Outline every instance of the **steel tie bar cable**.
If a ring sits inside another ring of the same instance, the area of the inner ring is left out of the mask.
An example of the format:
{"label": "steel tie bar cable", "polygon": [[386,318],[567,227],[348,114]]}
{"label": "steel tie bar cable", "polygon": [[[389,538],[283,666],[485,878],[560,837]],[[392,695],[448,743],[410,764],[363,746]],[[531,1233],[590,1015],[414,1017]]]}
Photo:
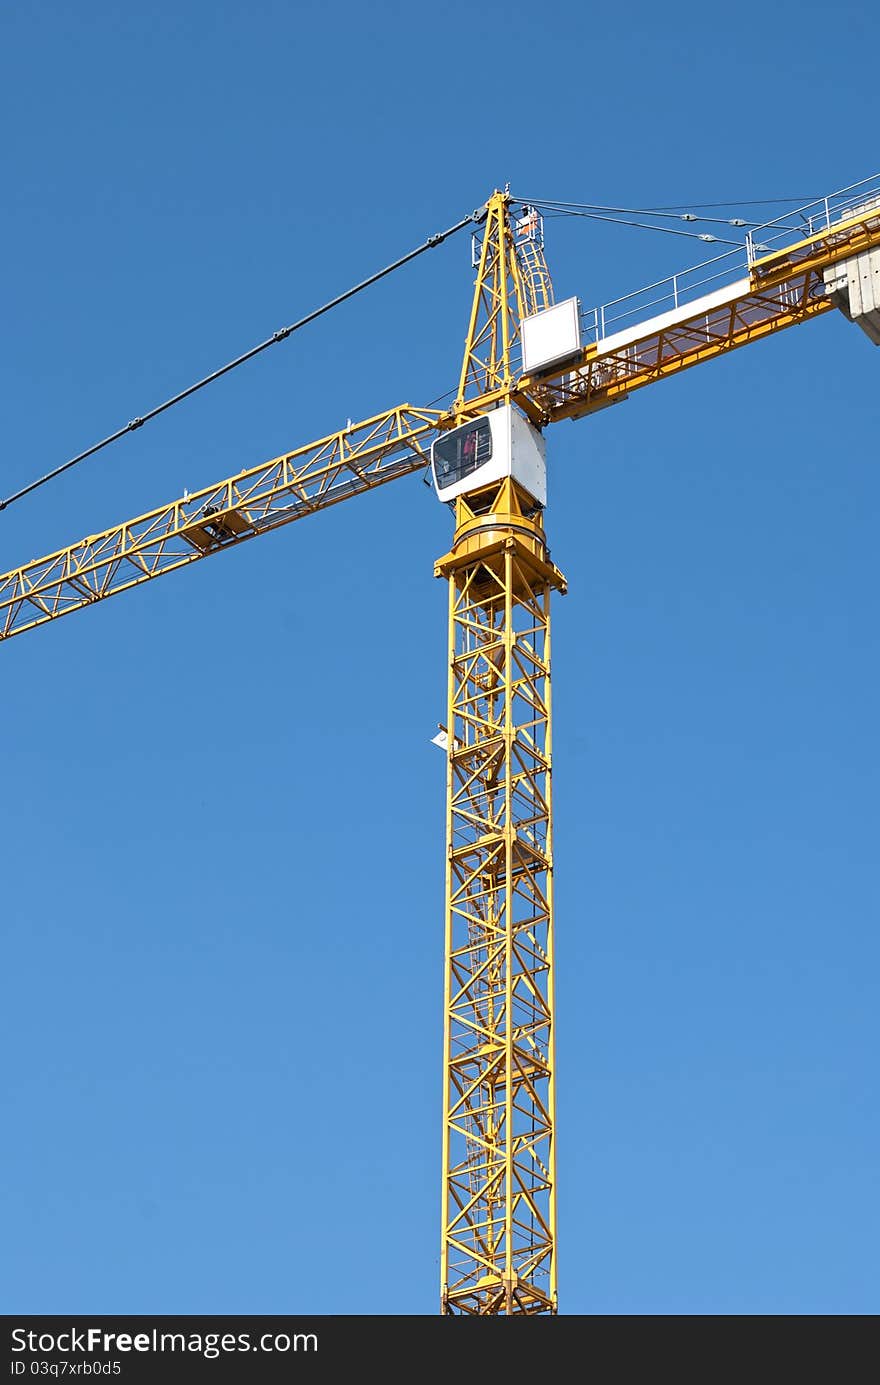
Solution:
{"label": "steel tie bar cable", "polygon": [[424,253],[444,242],[447,238],[468,225],[481,222],[485,216],[485,208],[478,208],[446,230],[431,236],[422,244],[293,323],[274,332],[271,336],[144,414],[133,419],[127,424],[64,463],[31,482],[0,502],[0,511],[34,491],[167,410],[289,336]]}

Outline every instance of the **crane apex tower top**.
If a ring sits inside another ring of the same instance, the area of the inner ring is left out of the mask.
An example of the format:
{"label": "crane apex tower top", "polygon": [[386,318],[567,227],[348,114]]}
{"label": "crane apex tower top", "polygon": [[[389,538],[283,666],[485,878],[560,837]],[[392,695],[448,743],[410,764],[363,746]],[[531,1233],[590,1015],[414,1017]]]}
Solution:
{"label": "crane apex tower top", "polygon": [[461,425],[438,438],[432,444],[431,457],[434,486],[439,499],[446,502],[510,476],[543,508],[547,499],[545,447],[544,437],[509,403]]}

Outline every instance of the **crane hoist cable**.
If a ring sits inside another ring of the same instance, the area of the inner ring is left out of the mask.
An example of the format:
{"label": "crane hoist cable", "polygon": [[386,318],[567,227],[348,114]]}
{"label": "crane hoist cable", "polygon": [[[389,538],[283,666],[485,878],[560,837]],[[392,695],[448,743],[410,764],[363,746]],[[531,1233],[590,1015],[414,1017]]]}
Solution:
{"label": "crane hoist cable", "polygon": [[444,242],[447,238],[469,225],[478,224],[485,219],[486,206],[475,210],[448,228],[431,236],[423,243],[293,323],[276,331],[272,335],[152,409],[138,416],[100,441],[0,501],[1,511],[123,437],[271,347],[421,255]]}

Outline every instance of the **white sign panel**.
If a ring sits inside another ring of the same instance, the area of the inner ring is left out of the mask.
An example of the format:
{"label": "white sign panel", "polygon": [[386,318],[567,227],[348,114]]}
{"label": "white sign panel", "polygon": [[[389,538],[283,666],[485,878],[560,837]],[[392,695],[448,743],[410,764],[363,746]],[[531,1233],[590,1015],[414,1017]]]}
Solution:
{"label": "white sign panel", "polygon": [[521,323],[523,354],[523,367],[526,374],[530,374],[567,359],[577,354],[581,347],[578,299],[573,297],[539,313],[523,319]]}

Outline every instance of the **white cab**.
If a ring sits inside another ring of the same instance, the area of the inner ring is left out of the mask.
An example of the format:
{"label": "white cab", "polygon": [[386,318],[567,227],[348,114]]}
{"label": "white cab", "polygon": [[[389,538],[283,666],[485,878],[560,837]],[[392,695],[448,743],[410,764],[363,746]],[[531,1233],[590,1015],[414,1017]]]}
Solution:
{"label": "white cab", "polygon": [[544,437],[511,405],[505,405],[442,435],[432,445],[432,467],[435,489],[439,499],[445,502],[511,475],[542,507],[546,505],[546,466]]}

